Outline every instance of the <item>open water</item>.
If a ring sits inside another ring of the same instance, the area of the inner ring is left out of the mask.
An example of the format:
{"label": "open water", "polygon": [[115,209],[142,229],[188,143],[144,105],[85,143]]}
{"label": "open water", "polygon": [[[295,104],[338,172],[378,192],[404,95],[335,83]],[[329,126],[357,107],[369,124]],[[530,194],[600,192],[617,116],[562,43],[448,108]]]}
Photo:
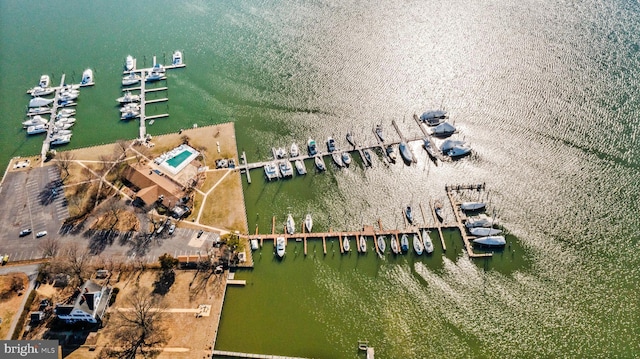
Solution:
{"label": "open water", "polygon": [[165,63],[176,48],[183,51],[187,68],[168,72],[169,102],[149,111],[171,113],[148,128],[155,135],[187,127],[235,121],[239,151],[246,150],[249,160],[266,160],[272,146],[303,145],[310,135],[321,144],[331,134],[345,148],[344,134],[351,129],[361,142],[373,142],[372,127],[380,122],[392,134],[391,119],[395,119],[406,136],[419,134],[411,115],[444,106],[475,153],[460,161],[434,166],[417,144],[411,146],[420,159],[413,167],[385,164],[378,158],[370,171],[353,164],[349,170],[330,169],[327,173],[265,184],[259,171],[253,172],[253,184],[244,186],[249,228],[269,232],[272,215],[281,227],[289,211],[300,222],[308,211],[313,213],[317,230],[358,228],[381,218],[386,227],[402,227],[401,206],[444,197],[444,184],[487,182],[488,192],[482,195],[511,234],[508,247],[491,259],[469,260],[455,232],[447,233],[447,253],[436,243],[436,253],[430,258],[340,255],[335,240],[325,257],[319,243],[311,243],[309,256],[302,255],[302,244],[291,244],[284,262],[274,261],[271,243],[254,253],[255,269],[236,275],[249,281],[246,288],[229,288],[216,348],[227,350],[323,358],[358,358],[357,339],[368,339],[380,358],[473,357],[632,357],[640,355],[640,337],[639,164],[640,5],[632,0],[538,1],[241,1],[21,1],[1,0],[0,5],[0,162],[3,166],[11,156],[39,153],[41,137],[28,138],[20,125],[29,97],[23,93],[46,72],[57,82],[64,71],[70,82],[78,82],[85,67],[93,67],[97,86],[82,90],[70,149],[137,137],[137,122],[121,123],[115,106],[124,57],[129,53],[148,66],[154,54]]}

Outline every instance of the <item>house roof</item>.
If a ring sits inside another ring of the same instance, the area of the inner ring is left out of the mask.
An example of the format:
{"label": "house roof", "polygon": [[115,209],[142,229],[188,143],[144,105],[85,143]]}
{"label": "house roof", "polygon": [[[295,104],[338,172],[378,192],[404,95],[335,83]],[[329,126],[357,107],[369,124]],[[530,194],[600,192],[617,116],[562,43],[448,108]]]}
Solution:
{"label": "house roof", "polygon": [[[74,311],[79,310],[92,315],[96,312],[97,306],[101,305],[105,299],[102,295],[103,291],[103,287],[96,283],[90,280],[87,280],[80,289],[77,297],[72,305],[58,305],[55,310],[57,315],[69,315]],[[98,303],[96,303],[96,299],[98,299]]]}
{"label": "house roof", "polygon": [[163,205],[170,207],[177,203],[184,193],[182,187],[163,175],[159,175],[150,168],[139,164],[135,164],[128,167],[125,172],[125,176],[129,182],[140,188],[136,196],[149,205],[159,199],[160,194],[164,196]]}

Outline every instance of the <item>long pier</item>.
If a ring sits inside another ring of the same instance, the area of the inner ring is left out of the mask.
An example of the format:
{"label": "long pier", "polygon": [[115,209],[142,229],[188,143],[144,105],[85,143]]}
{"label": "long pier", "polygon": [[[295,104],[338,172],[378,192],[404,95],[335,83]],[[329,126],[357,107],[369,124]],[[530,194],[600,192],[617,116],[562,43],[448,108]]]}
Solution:
{"label": "long pier", "polygon": [[453,196],[453,190],[462,189],[479,189],[484,188],[484,183],[479,185],[465,185],[449,186],[445,186],[448,198],[453,209],[454,214],[456,218],[456,223],[459,229],[466,249],[468,254],[472,258],[476,258],[491,257],[493,253],[475,253],[472,246],[471,239],[467,234],[465,226],[463,223],[463,216],[460,211],[459,207]]}
{"label": "long pier", "polygon": [[264,354],[258,354],[237,352],[216,350],[213,350],[212,353],[214,357],[241,358],[265,359],[307,359],[307,358],[272,355]]}

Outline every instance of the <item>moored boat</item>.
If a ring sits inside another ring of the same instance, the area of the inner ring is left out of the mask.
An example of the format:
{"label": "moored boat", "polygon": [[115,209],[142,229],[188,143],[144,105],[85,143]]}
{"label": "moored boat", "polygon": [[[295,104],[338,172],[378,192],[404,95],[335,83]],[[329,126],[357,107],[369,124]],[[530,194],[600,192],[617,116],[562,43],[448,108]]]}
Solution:
{"label": "moored boat", "polygon": [[49,145],[60,145],[69,143],[71,138],[71,134],[66,134],[64,135],[54,136],[49,143],[51,144]]}
{"label": "moored boat", "polygon": [[465,145],[457,145],[455,146],[447,152],[447,155],[452,158],[458,158],[467,155],[471,152],[471,147],[467,144],[463,144]]}
{"label": "moored boat", "polygon": [[126,111],[121,113],[121,120],[126,120],[136,118],[140,116],[140,112],[138,111],[132,110],[128,110]]}
{"label": "moored boat", "polygon": [[343,248],[344,252],[349,252],[350,250],[350,242],[348,236],[345,236],[343,239]]}
{"label": "moored boat", "polygon": [[422,255],[424,248],[424,246],[418,235],[419,234],[414,234],[413,237],[413,246],[414,250],[417,255]]}
{"label": "moored boat", "polygon": [[487,205],[483,202],[475,201],[477,202],[464,202],[460,204],[460,208],[464,211],[477,211],[483,209]]}
{"label": "moored boat", "polygon": [[34,116],[28,120],[22,122],[22,124],[24,128],[28,128],[30,126],[34,126],[47,124],[48,120],[38,115]]}
{"label": "moored boat", "polygon": [[498,235],[502,232],[500,229],[497,229],[489,227],[470,227],[472,228],[468,228],[469,233],[474,236],[482,237]]}
{"label": "moored boat", "polygon": [[94,83],[93,78],[93,72],[91,69],[87,69],[83,72],[80,86],[88,86],[93,84]]}
{"label": "moored boat", "polygon": [[55,90],[54,88],[48,87],[45,88],[38,86],[34,87],[26,92],[30,94],[34,97],[46,96],[51,94],[56,91]]}
{"label": "moored boat", "polygon": [[327,146],[328,152],[332,152],[336,150],[336,146],[335,141],[330,135],[327,140]]}
{"label": "moored boat", "polygon": [[440,200],[436,200],[434,203],[434,211],[439,220],[442,222],[444,218],[443,215],[443,206],[441,201]]}
{"label": "moored boat", "polygon": [[359,239],[360,252],[365,253],[367,249],[367,245],[365,236],[361,236]]}
{"label": "moored boat", "polygon": [[487,236],[485,237],[477,238],[472,241],[474,244],[478,244],[483,246],[494,247],[498,247],[503,246],[506,244],[506,240],[504,236]]}
{"label": "moored boat", "polygon": [[456,132],[456,128],[454,126],[447,122],[443,122],[432,128],[430,132],[431,136],[441,137],[445,137],[450,136]]}
{"label": "moored boat", "polygon": [[29,116],[39,114],[44,114],[53,112],[51,107],[32,107],[34,108],[29,108],[28,113]]}
{"label": "moored boat", "polygon": [[183,60],[181,51],[177,50],[173,53],[172,58],[172,64],[175,65],[181,65],[183,64]]}
{"label": "moored boat", "polygon": [[46,88],[50,86],[50,78],[49,76],[45,74],[46,75],[41,75],[38,86],[42,88]]}
{"label": "moored boat", "polygon": [[116,101],[122,104],[124,104],[134,102],[138,102],[141,100],[140,99],[139,95],[135,95],[133,94],[129,91],[128,91],[126,92],[125,92],[124,96],[117,98]]}
{"label": "moored boat", "polygon": [[345,165],[343,161],[342,162],[342,157],[340,153],[336,152],[332,152],[332,158],[335,164],[339,167],[344,167]]}
{"label": "moored boat", "polygon": [[283,237],[277,237],[276,240],[276,255],[280,258],[282,258],[285,254],[285,238]]}
{"label": "moored boat", "polygon": [[348,151],[344,151],[346,152],[343,152],[341,156],[342,156],[342,162],[347,166],[349,166],[351,164],[352,160],[352,158]]}
{"label": "moored boat", "polygon": [[318,155],[314,157],[314,162],[318,170],[323,171],[327,170],[326,169],[326,165],[322,156]]}
{"label": "moored boat", "polygon": [[479,214],[481,215],[470,217],[468,217],[465,225],[467,228],[484,227],[488,227],[486,228],[492,227],[494,223],[493,219],[485,214]]}
{"label": "moored boat", "polygon": [[164,73],[164,71],[159,71],[154,68],[145,78],[145,81],[148,82],[158,81],[166,79],[166,77]]}
{"label": "moored boat", "polygon": [[128,54],[125,60],[125,70],[129,71],[133,70],[134,66],[134,60],[132,56]]}
{"label": "moored boat", "polygon": [[303,160],[299,159],[298,159],[296,160],[295,161],[295,165],[297,172],[299,175],[303,175],[307,173],[307,171],[304,163]]}
{"label": "moored boat", "polygon": [[279,147],[274,150],[275,156],[276,158],[281,159],[285,157],[286,157],[286,151],[284,148],[280,147]]}
{"label": "moored boat", "polygon": [[466,143],[466,142],[462,140],[448,139],[444,141],[443,141],[441,145],[440,144],[440,149],[442,153],[446,154],[456,146],[463,145],[467,144]]}
{"label": "moored boat", "polygon": [[391,145],[387,147],[385,151],[390,161],[395,163],[397,159],[397,155],[396,155],[394,147]]}
{"label": "moored boat", "polygon": [[400,244],[400,248],[402,252],[407,252],[409,248],[409,243],[408,236],[406,233],[401,236]]}
{"label": "moored boat", "polygon": [[123,113],[134,111],[140,112],[140,105],[137,103],[131,102],[133,103],[128,103],[124,105],[124,106],[120,108],[120,112]]}
{"label": "moored boat", "polygon": [[71,109],[65,108],[59,110],[56,115],[57,118],[65,117],[69,117],[75,115],[76,111],[75,109]]}
{"label": "moored boat", "polygon": [[279,169],[282,176],[283,177],[292,177],[293,175],[293,168],[290,161],[284,160],[279,162]]}
{"label": "moored boat", "polygon": [[124,86],[128,86],[132,85],[137,84],[142,80],[141,76],[132,71],[132,72],[129,73],[129,75],[123,77],[122,81],[122,85]]}
{"label": "moored boat", "polygon": [[407,205],[404,209],[404,212],[405,216],[410,224],[413,224],[414,219],[413,214],[413,210],[411,205]]}
{"label": "moored boat", "polygon": [[346,138],[347,142],[352,146],[355,147],[356,145],[353,135],[351,131],[349,131],[348,133],[347,131]]}
{"label": "moored boat", "polygon": [[380,142],[384,142],[384,136],[383,132],[382,125],[377,125],[375,129],[375,133],[378,138]]}
{"label": "moored boat", "polygon": [[297,143],[294,142],[291,146],[290,149],[290,157],[297,157],[300,155],[299,150]]}
{"label": "moored boat", "polygon": [[47,132],[47,125],[43,124],[38,124],[40,125],[36,125],[27,127],[27,134],[30,135],[42,133]]}
{"label": "moored boat", "polygon": [[54,121],[54,126],[59,129],[64,130],[71,128],[74,124],[72,123],[68,123],[57,121],[55,123]]}
{"label": "moored boat", "polygon": [[295,232],[295,222],[292,216],[293,215],[289,213],[287,218],[286,225],[286,230],[288,234],[294,234]]}
{"label": "moored boat", "polygon": [[51,99],[48,99],[40,97],[35,97],[30,100],[28,106],[31,108],[37,108],[49,105],[50,104],[55,100]]}
{"label": "moored boat", "polygon": [[309,138],[307,142],[308,152],[310,156],[315,156],[317,153],[317,147],[316,143],[313,139]]}
{"label": "moored boat", "polygon": [[313,225],[313,221],[312,217],[310,213],[307,213],[305,217],[305,222],[304,220],[306,231],[307,229],[307,233],[310,233],[312,230]]}
{"label": "moored boat", "polygon": [[406,163],[412,163],[414,159],[412,154],[406,142],[402,141],[401,141],[399,145],[399,148],[401,156]]}
{"label": "moored boat", "polygon": [[278,178],[278,174],[277,167],[274,163],[269,163],[264,166],[265,177],[266,176],[268,180],[276,179]]}
{"label": "moored boat", "polygon": [[380,253],[383,254],[386,248],[385,236],[378,236],[377,241],[377,245]]}
{"label": "moored boat", "polygon": [[435,126],[441,123],[446,119],[447,115],[446,111],[442,110],[432,110],[424,112],[420,117],[420,120],[424,122],[428,125],[431,126]]}
{"label": "moored boat", "polygon": [[430,237],[429,235],[429,231],[425,230],[422,230],[422,237],[425,253],[430,254],[434,251],[434,247]]}
{"label": "moored boat", "polygon": [[428,154],[432,159],[436,158],[435,152],[434,151],[429,137],[424,137],[423,140],[423,145]]}
{"label": "moored boat", "polygon": [[391,236],[390,243],[390,245],[392,253],[397,254],[400,252],[399,244],[397,239],[393,236]]}
{"label": "moored boat", "polygon": [[364,156],[364,165],[368,167],[372,165],[372,160],[370,151],[367,149],[363,149],[362,152]]}

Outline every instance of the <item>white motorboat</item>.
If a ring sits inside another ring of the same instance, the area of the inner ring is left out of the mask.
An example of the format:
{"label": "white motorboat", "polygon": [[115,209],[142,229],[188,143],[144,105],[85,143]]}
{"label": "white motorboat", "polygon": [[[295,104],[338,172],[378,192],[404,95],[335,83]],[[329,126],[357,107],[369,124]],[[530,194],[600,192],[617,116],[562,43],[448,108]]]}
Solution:
{"label": "white motorboat", "polygon": [[165,67],[162,65],[158,63],[156,63],[152,68],[152,72],[165,73]]}
{"label": "white motorboat", "polygon": [[386,248],[385,236],[379,236],[377,239],[377,245],[379,250],[381,254],[383,254]]}
{"label": "white motorboat", "polygon": [[288,160],[284,160],[279,162],[279,169],[282,176],[283,177],[292,177],[293,175],[293,168],[291,162],[287,161]]}
{"label": "white motorboat", "polygon": [[422,237],[425,253],[430,254],[434,251],[434,247],[430,237],[429,235],[429,231],[423,229],[422,233]]}
{"label": "white motorboat", "polygon": [[280,159],[286,157],[286,151],[284,148],[280,147],[274,149],[275,158]]}
{"label": "white motorboat", "polygon": [[410,150],[407,143],[403,141],[401,141],[399,145],[399,151],[404,161],[409,164],[413,162],[414,160],[413,155]]}
{"label": "white motorboat", "polygon": [[269,163],[264,166],[265,176],[266,176],[268,180],[277,179],[278,177],[278,172],[276,164],[272,163]]}
{"label": "white motorboat", "polygon": [[67,135],[54,136],[49,143],[51,144],[49,145],[60,145],[69,143],[71,138],[71,134],[65,134]]}
{"label": "white motorboat", "polygon": [[172,64],[175,65],[181,65],[183,64],[183,60],[181,51],[176,50],[173,54],[172,57]]}
{"label": "white motorboat", "polygon": [[79,94],[79,92],[74,90],[69,91],[61,92],[58,97],[58,101],[59,103],[72,101],[78,98]]}
{"label": "white motorboat", "polygon": [[123,77],[122,81],[122,85],[124,86],[128,86],[132,85],[137,84],[141,81],[141,76],[136,73],[132,71],[132,72],[129,73],[129,75]]}
{"label": "white motorboat", "polygon": [[34,97],[45,96],[52,94],[55,90],[56,89],[49,87],[45,88],[39,87],[41,86],[37,86],[27,91],[30,94]]}
{"label": "white motorboat", "polygon": [[50,85],[50,77],[47,75],[41,75],[38,86],[42,88],[48,88]]}
{"label": "white motorboat", "polygon": [[471,147],[467,144],[463,144],[465,145],[457,145],[447,152],[447,155],[452,158],[458,158],[466,155],[470,153],[471,151]]}
{"label": "white motorboat", "polygon": [[29,116],[39,114],[44,114],[53,112],[51,107],[35,107],[33,108],[29,108],[28,113]]}
{"label": "white motorboat", "polygon": [[407,252],[409,248],[409,243],[408,236],[406,233],[402,235],[400,242],[400,247],[402,252]]}
{"label": "white motorboat", "polygon": [[493,219],[485,214],[479,214],[481,215],[470,217],[468,217],[465,225],[467,228],[484,227],[488,227],[486,228],[492,227],[494,223]]}
{"label": "white motorboat", "polygon": [[397,239],[393,236],[391,236],[390,243],[391,250],[393,254],[398,254],[400,251],[399,245]]}
{"label": "white motorboat", "polygon": [[50,137],[54,138],[53,137],[65,135],[71,135],[72,133],[72,131],[67,129],[60,129],[54,126],[53,130],[50,136]]}
{"label": "white motorboat", "polygon": [[127,103],[135,102],[139,102],[140,99],[139,95],[135,95],[128,91],[126,91],[124,96],[117,98],[116,101],[122,104]]}
{"label": "white motorboat", "polygon": [[59,129],[64,130],[71,128],[73,125],[73,123],[65,123],[57,121],[57,122],[54,123],[54,126]]}
{"label": "white motorboat", "polygon": [[27,134],[30,135],[42,133],[47,132],[47,125],[43,124],[38,124],[40,125],[30,126],[27,129]]}
{"label": "white motorboat", "polygon": [[414,234],[413,237],[413,246],[414,250],[417,255],[422,255],[424,248],[424,246],[422,242],[417,234]]}
{"label": "white motorboat", "polygon": [[342,153],[342,162],[347,166],[349,166],[351,164],[352,160],[352,158],[348,151],[346,151]]}
{"label": "white motorboat", "polygon": [[294,234],[295,232],[295,222],[291,214],[289,213],[287,218],[286,225],[286,230],[288,234]]}
{"label": "white motorboat", "polygon": [[365,253],[367,249],[367,245],[365,236],[361,236],[359,240],[359,244],[360,250],[362,253]]}
{"label": "white motorboat", "polygon": [[128,103],[123,106],[120,108],[120,112],[123,113],[133,111],[140,111],[140,105],[137,103],[131,102],[133,103]]}
{"label": "white motorboat", "polygon": [[304,163],[303,160],[299,159],[296,159],[294,163],[298,174],[301,175],[303,175],[307,173],[307,171]]}
{"label": "white motorboat", "polygon": [[59,110],[56,116],[58,118],[65,117],[69,117],[75,115],[76,111],[75,109],[69,109],[66,108]]}
{"label": "white motorboat", "polygon": [[317,153],[317,147],[316,143],[313,139],[309,138],[307,142],[308,152],[310,156],[315,156]]}
{"label": "white motorboat", "polygon": [[471,227],[473,228],[468,228],[469,233],[474,236],[482,237],[498,235],[502,232],[500,229],[497,229],[489,227]]}
{"label": "white motorboat", "polygon": [[473,240],[473,244],[478,244],[483,246],[496,247],[503,246],[506,244],[506,240],[504,236],[487,236],[485,237],[477,238]]}
{"label": "white motorboat", "polygon": [[121,115],[121,120],[126,120],[136,118],[140,116],[140,112],[139,111],[135,111],[132,110],[124,112]]}
{"label": "white motorboat", "polygon": [[313,225],[313,221],[312,217],[310,213],[307,213],[305,217],[305,227],[307,231],[307,233],[310,233],[312,230]]}
{"label": "white motorboat", "polygon": [[56,119],[56,123],[74,124],[76,122],[76,118],[72,117],[57,117]]}
{"label": "white motorboat", "polygon": [[487,205],[483,202],[475,201],[477,202],[464,202],[460,204],[460,208],[464,211],[477,211],[483,209]]}
{"label": "white motorboat", "polygon": [[327,140],[327,146],[328,152],[332,152],[336,150],[336,146],[335,141],[330,135]]}
{"label": "white motorboat", "polygon": [[276,253],[279,258],[282,258],[285,254],[285,238],[283,237],[277,237],[276,240]]}
{"label": "white motorboat", "polygon": [[456,128],[454,126],[447,122],[442,122],[436,126],[431,129],[430,133],[432,136],[441,137],[445,137],[450,136],[456,132]]}
{"label": "white motorboat", "polygon": [[350,250],[350,242],[348,236],[345,236],[343,239],[343,246],[344,252],[349,252]]}
{"label": "white motorboat", "polygon": [[297,157],[300,155],[298,146],[295,142],[291,145],[290,150],[290,157]]}
{"label": "white motorboat", "polygon": [[125,60],[125,67],[126,71],[130,71],[134,69],[134,59],[131,55],[127,55],[126,59]]}
{"label": "white motorboat", "polygon": [[23,122],[22,123],[23,127],[26,128],[30,126],[34,126],[46,124],[48,123],[48,120],[38,115],[31,117],[30,119]]}
{"label": "white motorboat", "polygon": [[145,81],[148,82],[158,81],[166,79],[166,77],[163,70],[162,72],[154,70],[149,73],[145,78]]}
{"label": "white motorboat", "polygon": [[49,105],[50,104],[55,100],[51,99],[48,99],[40,97],[35,97],[30,100],[28,106],[31,108],[37,108]]}
{"label": "white motorboat", "polygon": [[94,83],[93,78],[93,72],[91,69],[87,69],[83,72],[80,86],[86,86],[91,85]]}
{"label": "white motorboat", "polygon": [[326,165],[322,156],[319,155],[314,157],[314,161],[316,166],[319,171],[325,171],[326,169]]}
{"label": "white motorboat", "polygon": [[335,164],[339,167],[344,167],[345,165],[343,161],[342,162],[342,157],[340,153],[336,152],[332,152],[332,158]]}

